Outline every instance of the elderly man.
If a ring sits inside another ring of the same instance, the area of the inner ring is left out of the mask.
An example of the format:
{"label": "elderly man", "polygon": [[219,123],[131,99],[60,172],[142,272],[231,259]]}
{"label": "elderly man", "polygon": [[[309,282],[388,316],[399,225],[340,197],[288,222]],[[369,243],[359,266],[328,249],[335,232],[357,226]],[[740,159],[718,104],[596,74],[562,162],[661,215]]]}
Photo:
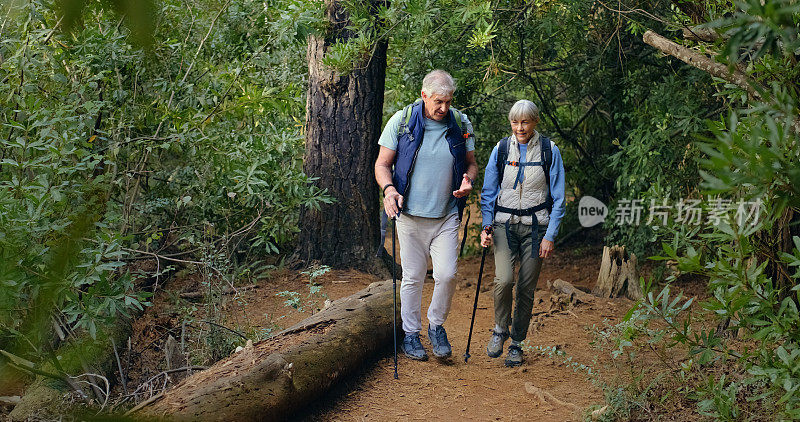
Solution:
{"label": "elderly man", "polygon": [[403,276],[400,291],[402,324],[405,335],[401,348],[405,355],[415,360],[427,360],[428,356],[420,340],[423,283],[427,272],[427,257],[431,257],[435,284],[428,312],[428,333],[434,355],[442,359],[451,356],[452,352],[443,324],[447,318],[454,290],[454,279],[457,269],[458,232],[460,217],[478,170],[474,155],[474,141],[471,124],[465,115],[450,107],[455,89],[455,81],[446,71],[434,70],[423,78],[421,99],[394,114],[387,123],[379,140],[380,150],[375,166],[376,180],[384,193],[384,209],[390,218],[397,217],[396,222]]}

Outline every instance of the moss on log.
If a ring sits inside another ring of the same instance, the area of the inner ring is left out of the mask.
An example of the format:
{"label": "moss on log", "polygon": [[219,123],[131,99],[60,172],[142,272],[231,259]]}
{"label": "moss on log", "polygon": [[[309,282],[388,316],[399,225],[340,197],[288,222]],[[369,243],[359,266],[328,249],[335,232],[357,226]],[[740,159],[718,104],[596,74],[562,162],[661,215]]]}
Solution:
{"label": "moss on log", "polygon": [[[116,326],[98,330],[97,339],[93,339],[86,334],[77,340],[68,342],[57,350],[56,354],[59,358],[59,364],[65,373],[72,376],[86,373],[87,366],[92,373],[106,376],[112,383],[115,357],[111,339],[115,340],[117,344],[121,344],[131,335],[131,321],[126,319],[118,322]],[[37,418],[56,417],[76,410],[72,401],[66,400],[73,391],[65,382],[42,376],[37,376],[35,381],[29,385],[22,396],[20,401],[9,415],[10,419],[14,421],[22,421]],[[54,374],[60,372],[48,361],[40,369],[46,372]]]}
{"label": "moss on log", "polygon": [[392,284],[390,280],[371,285],[352,295],[333,302],[330,307],[266,340],[245,349],[186,379],[156,399],[131,412],[135,419],[144,420],[162,419],[184,421],[204,420],[271,421],[288,419],[326,392],[340,379],[358,370],[364,362],[392,343]]}

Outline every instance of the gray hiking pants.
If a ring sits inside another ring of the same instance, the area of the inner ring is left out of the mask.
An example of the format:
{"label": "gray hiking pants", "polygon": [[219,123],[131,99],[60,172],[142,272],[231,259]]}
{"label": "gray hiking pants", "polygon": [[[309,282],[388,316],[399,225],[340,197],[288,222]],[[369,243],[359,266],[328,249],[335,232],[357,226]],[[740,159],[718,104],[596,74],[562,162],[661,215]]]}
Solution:
{"label": "gray hiking pants", "polygon": [[[516,341],[523,341],[526,337],[531,317],[534,295],[541,267],[542,260],[539,256],[539,246],[546,230],[546,226],[540,226],[538,236],[532,236],[532,230],[533,226],[520,223],[509,225],[507,234],[505,224],[494,223],[493,233],[495,264],[494,308],[495,312],[495,322],[499,327],[506,328],[510,327],[510,337]],[[516,285],[516,298],[512,316],[512,289]],[[518,278],[514,278],[514,271],[515,264],[519,265]]]}

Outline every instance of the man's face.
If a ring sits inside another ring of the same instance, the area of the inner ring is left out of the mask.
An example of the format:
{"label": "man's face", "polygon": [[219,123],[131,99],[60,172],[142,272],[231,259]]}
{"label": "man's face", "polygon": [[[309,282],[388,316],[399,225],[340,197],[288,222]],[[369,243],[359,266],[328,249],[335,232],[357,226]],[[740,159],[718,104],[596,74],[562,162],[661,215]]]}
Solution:
{"label": "man's face", "polygon": [[429,96],[423,91],[421,95],[424,103],[425,117],[438,121],[442,120],[447,116],[452,100],[452,95],[445,95],[433,94]]}

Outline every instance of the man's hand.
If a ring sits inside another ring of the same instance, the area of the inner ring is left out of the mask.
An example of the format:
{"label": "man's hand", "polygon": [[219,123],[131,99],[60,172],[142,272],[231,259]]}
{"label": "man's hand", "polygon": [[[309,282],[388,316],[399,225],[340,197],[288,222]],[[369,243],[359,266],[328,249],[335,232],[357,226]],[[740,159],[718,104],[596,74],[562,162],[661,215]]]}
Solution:
{"label": "man's hand", "polygon": [[386,189],[383,202],[384,208],[389,218],[394,218],[398,215],[403,206],[404,197],[394,188],[395,187],[391,186]]}
{"label": "man's hand", "polygon": [[553,242],[546,239],[542,239],[539,250],[539,256],[544,259],[548,258],[551,254],[554,248],[554,244]]}
{"label": "man's hand", "polygon": [[484,247],[488,247],[492,245],[493,243],[493,235],[485,230],[484,229],[481,233],[481,246]]}
{"label": "man's hand", "polygon": [[464,172],[461,184],[459,190],[453,191],[453,197],[460,198],[468,196],[471,192],[473,188],[472,182],[471,182],[469,176]]}

